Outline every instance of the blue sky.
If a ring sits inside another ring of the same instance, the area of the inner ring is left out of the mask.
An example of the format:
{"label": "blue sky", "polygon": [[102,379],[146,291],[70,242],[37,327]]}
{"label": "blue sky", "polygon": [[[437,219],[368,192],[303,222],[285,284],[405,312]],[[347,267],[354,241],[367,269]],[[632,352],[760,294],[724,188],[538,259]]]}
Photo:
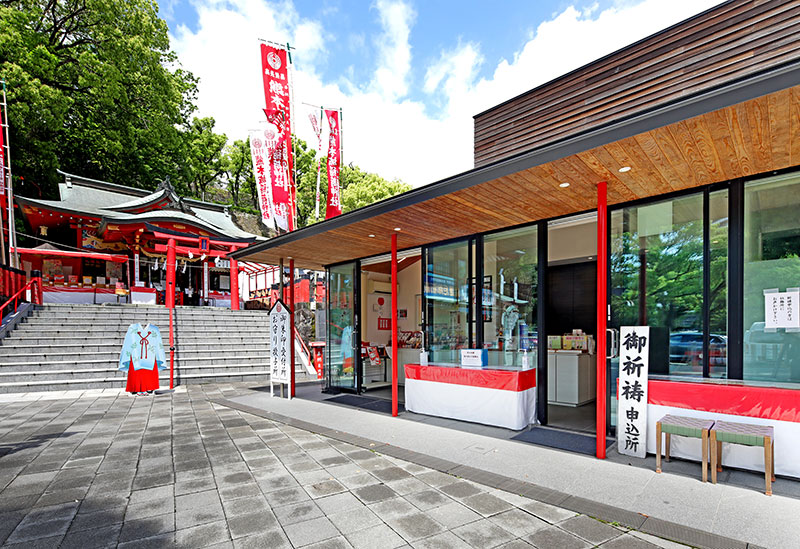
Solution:
{"label": "blue sky", "polygon": [[241,139],[260,123],[263,99],[258,52],[258,38],[290,43],[295,47],[293,71],[296,112],[295,133],[310,142],[314,138],[300,102],[343,107],[344,159],[388,178],[400,178],[417,186],[472,168],[472,115],[714,5],[719,0],[499,0],[492,2],[441,0],[280,0],[159,0],[162,14],[170,28],[172,44],[184,66],[200,78],[198,115],[215,117],[218,129],[232,139]]}

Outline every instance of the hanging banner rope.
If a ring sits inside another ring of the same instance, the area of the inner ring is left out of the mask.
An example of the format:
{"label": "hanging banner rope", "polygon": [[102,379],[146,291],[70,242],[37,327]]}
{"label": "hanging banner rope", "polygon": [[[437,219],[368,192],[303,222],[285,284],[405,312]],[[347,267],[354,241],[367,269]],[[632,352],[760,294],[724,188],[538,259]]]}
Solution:
{"label": "hanging banner rope", "polygon": [[270,172],[273,176],[271,180],[275,223],[279,228],[289,231],[294,230],[294,205],[291,175],[292,154],[291,135],[291,109],[287,50],[268,44],[261,43],[262,72],[266,104],[264,111],[268,120],[277,129],[275,151],[270,156]]}
{"label": "hanging banner rope", "polygon": [[330,130],[327,165],[328,189],[326,215],[326,219],[342,214],[339,176],[340,174],[340,137],[339,112],[335,110],[325,110],[325,114],[329,125]]}

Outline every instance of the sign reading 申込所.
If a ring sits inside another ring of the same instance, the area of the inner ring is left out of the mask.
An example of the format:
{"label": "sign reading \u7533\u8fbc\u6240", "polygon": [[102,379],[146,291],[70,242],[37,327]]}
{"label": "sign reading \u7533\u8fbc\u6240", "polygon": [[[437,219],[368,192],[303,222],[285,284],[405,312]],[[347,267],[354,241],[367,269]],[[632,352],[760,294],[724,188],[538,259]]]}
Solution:
{"label": "sign reading \u7533\u8fbc\u6240", "polygon": [[617,420],[618,449],[621,454],[643,458],[646,454],[646,434],[647,418],[649,355],[649,326],[638,327],[620,327],[620,351]]}

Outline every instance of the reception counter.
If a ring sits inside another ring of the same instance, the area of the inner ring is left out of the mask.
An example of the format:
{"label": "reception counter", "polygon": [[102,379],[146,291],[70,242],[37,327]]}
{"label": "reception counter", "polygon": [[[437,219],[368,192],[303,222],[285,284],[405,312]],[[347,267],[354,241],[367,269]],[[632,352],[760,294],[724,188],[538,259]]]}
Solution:
{"label": "reception counter", "polygon": [[406,364],[405,369],[405,408],[409,411],[434,416],[443,417],[520,430],[535,422],[536,410],[536,370],[504,370],[463,368],[451,365],[432,365]]}

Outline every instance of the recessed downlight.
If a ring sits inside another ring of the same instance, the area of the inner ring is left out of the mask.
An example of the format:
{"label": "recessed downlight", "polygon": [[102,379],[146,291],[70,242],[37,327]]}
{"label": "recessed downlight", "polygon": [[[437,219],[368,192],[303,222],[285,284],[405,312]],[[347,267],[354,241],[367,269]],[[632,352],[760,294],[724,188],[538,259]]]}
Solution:
{"label": "recessed downlight", "polygon": [[373,238],[375,238],[376,235],[374,234],[369,234],[368,237]]}
{"label": "recessed downlight", "polygon": [[401,231],[401,228],[399,227],[395,227],[394,230],[397,231]]}
{"label": "recessed downlight", "polygon": [[625,173],[631,170],[631,167],[629,166],[624,166],[618,169],[620,170],[617,170],[621,173]]}
{"label": "recessed downlight", "polygon": [[563,182],[559,184],[559,187],[564,188],[566,188],[570,186],[570,183],[568,182]]}

